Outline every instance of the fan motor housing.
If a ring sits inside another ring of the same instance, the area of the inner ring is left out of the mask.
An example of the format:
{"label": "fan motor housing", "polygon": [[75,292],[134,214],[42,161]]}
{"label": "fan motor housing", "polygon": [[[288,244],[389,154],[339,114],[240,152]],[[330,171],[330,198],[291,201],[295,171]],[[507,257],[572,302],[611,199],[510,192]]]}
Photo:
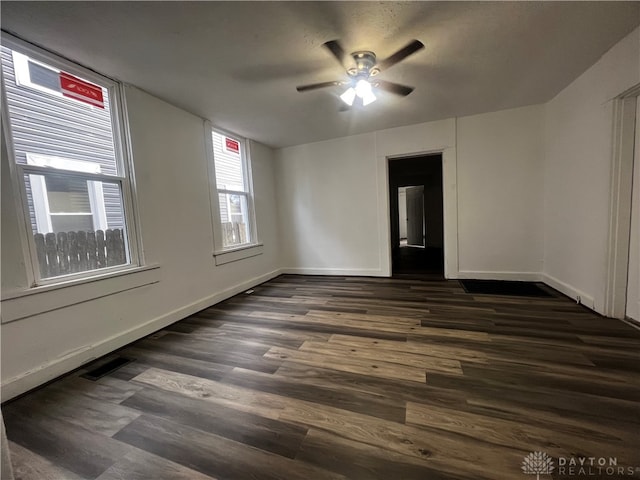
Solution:
{"label": "fan motor housing", "polygon": [[374,52],[368,51],[356,51],[351,54],[356,64],[356,67],[349,68],[347,71],[350,76],[354,77],[358,76],[367,78],[378,74],[379,70],[376,66],[376,56]]}

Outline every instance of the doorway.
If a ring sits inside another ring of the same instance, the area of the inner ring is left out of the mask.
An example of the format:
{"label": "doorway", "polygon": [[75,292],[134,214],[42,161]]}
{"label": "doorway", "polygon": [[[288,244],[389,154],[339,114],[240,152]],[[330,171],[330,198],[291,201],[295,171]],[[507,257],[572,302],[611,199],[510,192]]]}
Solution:
{"label": "doorway", "polygon": [[392,276],[415,275],[430,276],[436,278],[444,278],[444,238],[442,154],[433,154],[412,157],[389,159],[389,178]]}

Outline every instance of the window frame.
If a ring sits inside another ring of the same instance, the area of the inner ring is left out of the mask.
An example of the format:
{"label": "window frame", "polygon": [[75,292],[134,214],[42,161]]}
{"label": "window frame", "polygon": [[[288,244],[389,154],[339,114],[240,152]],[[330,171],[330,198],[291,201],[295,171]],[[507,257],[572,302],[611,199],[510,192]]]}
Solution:
{"label": "window frame", "polygon": [[[217,266],[261,254],[263,245],[259,239],[256,219],[250,146],[250,140],[236,134],[214,126],[208,120],[204,122],[205,140],[209,178],[214,250],[213,254]],[[229,189],[219,189],[217,185],[215,158],[212,136],[213,132],[232,139],[239,143],[243,172],[244,191]],[[248,217],[248,229],[249,243],[224,247],[223,241],[219,194],[237,194],[246,198]]]}
{"label": "window frame", "polygon": [[[11,121],[4,80],[4,75],[0,75],[2,86],[1,107],[3,120],[2,124],[12,184],[17,194],[15,196],[17,216],[20,224],[20,236],[25,262],[28,285],[33,288],[103,277],[106,275],[140,269],[144,264],[138,225],[137,204],[135,193],[135,180],[131,149],[128,118],[123,85],[117,81],[81,66],[62,57],[9,34],[1,31],[2,45],[28,57],[34,61],[47,67],[63,71],[96,84],[108,90],[112,132],[115,156],[117,175],[99,174],[26,164],[20,164],[16,162]],[[102,181],[119,184],[122,197],[123,217],[125,228],[124,237],[128,262],[125,264],[52,277],[43,278],[40,271],[29,211],[26,185],[24,179],[25,175],[43,175],[55,173],[91,181]],[[40,90],[50,94],[56,93],[37,85],[21,85]]]}

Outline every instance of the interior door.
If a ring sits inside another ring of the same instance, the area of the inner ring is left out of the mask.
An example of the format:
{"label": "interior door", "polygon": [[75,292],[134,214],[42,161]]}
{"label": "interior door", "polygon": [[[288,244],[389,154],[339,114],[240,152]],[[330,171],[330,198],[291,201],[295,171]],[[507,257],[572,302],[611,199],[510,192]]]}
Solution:
{"label": "interior door", "polygon": [[398,190],[398,210],[399,214],[398,218],[399,226],[399,235],[401,241],[407,239],[407,228],[406,191],[406,187],[400,187]]}
{"label": "interior door", "polygon": [[413,246],[424,246],[424,186],[413,186],[406,188],[406,200],[407,222],[407,244]]}

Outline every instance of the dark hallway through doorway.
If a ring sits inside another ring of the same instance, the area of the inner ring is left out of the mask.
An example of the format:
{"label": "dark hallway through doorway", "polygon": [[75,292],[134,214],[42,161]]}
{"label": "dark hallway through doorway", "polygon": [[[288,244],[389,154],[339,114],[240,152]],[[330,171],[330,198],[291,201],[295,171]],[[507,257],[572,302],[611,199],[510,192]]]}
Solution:
{"label": "dark hallway through doorway", "polygon": [[444,278],[444,239],[443,216],[442,154],[435,154],[389,160],[389,179],[392,261],[392,276],[425,275]]}

